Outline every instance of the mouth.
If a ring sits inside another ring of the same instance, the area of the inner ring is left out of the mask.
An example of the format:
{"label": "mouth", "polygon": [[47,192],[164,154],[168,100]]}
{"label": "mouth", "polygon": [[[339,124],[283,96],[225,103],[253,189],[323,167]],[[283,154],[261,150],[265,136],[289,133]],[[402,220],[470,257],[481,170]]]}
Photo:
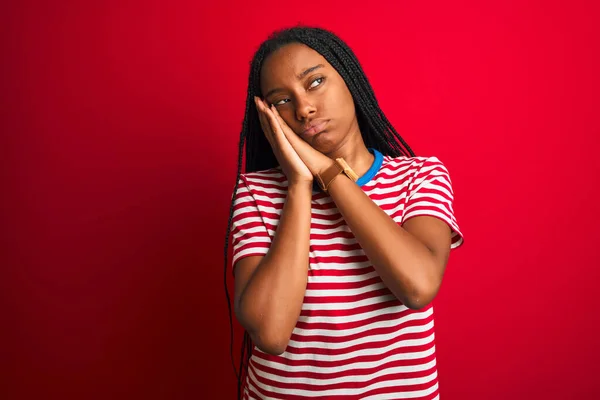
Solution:
{"label": "mouth", "polygon": [[312,123],[303,130],[302,135],[305,136],[313,136],[324,131],[328,121],[326,120],[323,121],[316,121]]}

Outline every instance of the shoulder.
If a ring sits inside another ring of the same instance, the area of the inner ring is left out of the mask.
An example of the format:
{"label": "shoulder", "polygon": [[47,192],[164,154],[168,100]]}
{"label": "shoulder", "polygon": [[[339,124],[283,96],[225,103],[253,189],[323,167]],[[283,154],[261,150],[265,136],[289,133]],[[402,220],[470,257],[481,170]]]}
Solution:
{"label": "shoulder", "polygon": [[442,161],[438,157],[434,156],[415,156],[411,157],[403,156],[394,157],[390,156],[384,156],[384,162],[395,164],[399,164],[411,166],[420,166],[426,163],[437,163],[442,164]]}
{"label": "shoulder", "polygon": [[232,196],[234,200],[234,204],[241,202],[247,202],[249,201],[258,206],[268,205],[282,201],[279,199],[285,199],[287,188],[287,180],[280,168],[272,168],[272,169],[242,173],[240,175],[235,189]]}
{"label": "shoulder", "polygon": [[440,159],[435,156],[416,156],[412,157],[400,156],[396,157],[384,156],[384,160],[382,166],[382,171],[394,175],[410,175],[419,174],[436,168],[446,170],[444,163]]}
{"label": "shoulder", "polygon": [[263,183],[264,184],[276,184],[280,185],[287,180],[280,167],[279,167],[258,171],[248,172],[240,174],[240,181],[244,183],[247,186]]}
{"label": "shoulder", "polygon": [[285,198],[287,193],[287,179],[280,167],[269,169],[244,173],[240,175],[240,179],[238,182],[238,191],[245,191],[259,201],[259,199],[270,202]]}

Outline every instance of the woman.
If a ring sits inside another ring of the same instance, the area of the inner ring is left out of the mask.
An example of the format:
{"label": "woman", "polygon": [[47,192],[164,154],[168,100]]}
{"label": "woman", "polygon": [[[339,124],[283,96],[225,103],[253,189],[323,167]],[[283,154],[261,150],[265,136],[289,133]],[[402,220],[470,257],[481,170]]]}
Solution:
{"label": "woman", "polygon": [[[234,313],[245,330],[237,396],[251,399],[274,398],[333,398],[380,399],[403,398],[433,399],[438,397],[432,301],[438,291],[451,248],[459,247],[463,239],[452,211],[453,193],[447,169],[436,157],[416,157],[381,111],[361,66],[347,44],[330,32],[317,28],[297,27],[273,33],[260,47],[252,60],[245,117],[241,134],[237,182],[232,203],[228,230],[232,236],[235,284]],[[246,142],[246,173],[241,175],[242,148]]]}

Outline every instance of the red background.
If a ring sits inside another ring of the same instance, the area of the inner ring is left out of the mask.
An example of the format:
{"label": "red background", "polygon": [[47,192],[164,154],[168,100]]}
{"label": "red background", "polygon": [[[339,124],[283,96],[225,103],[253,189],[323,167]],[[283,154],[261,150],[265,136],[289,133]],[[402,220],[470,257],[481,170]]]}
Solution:
{"label": "red background", "polygon": [[[465,246],[452,254],[443,286],[435,302],[440,384],[443,399],[536,399],[592,398],[598,396],[598,281],[599,169],[598,154],[600,69],[599,10],[593,1],[509,2],[369,2],[350,7],[349,3],[277,2],[244,3],[218,2],[41,2],[23,1],[0,5],[2,176],[0,300],[0,399],[233,399],[235,382],[229,359],[229,332],[223,285],[223,243],[234,179],[250,57],[271,30],[300,22],[333,29],[354,48],[388,117],[419,155],[436,155],[449,167],[456,195],[455,212],[466,238]],[[236,322],[236,357],[241,333]]]}

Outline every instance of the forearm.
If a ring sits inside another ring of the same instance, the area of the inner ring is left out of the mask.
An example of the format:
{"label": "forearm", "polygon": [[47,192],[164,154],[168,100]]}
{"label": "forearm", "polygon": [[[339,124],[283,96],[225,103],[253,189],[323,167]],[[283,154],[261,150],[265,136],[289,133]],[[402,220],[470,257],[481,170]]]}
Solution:
{"label": "forearm", "polygon": [[273,352],[283,352],[287,344],[300,313],[307,282],[311,217],[311,205],[312,187],[308,184],[290,185],[275,235],[268,252],[259,264],[240,297],[239,306],[241,321],[259,347],[262,342],[266,348],[274,348]]}
{"label": "forearm", "polygon": [[362,189],[349,179],[343,176],[338,176],[329,187],[329,192],[337,207],[375,269],[391,292],[409,308],[420,308],[430,302],[437,291],[437,285],[439,281],[438,270],[435,266],[436,260],[431,251],[413,235],[404,229],[398,224],[367,196]]}

